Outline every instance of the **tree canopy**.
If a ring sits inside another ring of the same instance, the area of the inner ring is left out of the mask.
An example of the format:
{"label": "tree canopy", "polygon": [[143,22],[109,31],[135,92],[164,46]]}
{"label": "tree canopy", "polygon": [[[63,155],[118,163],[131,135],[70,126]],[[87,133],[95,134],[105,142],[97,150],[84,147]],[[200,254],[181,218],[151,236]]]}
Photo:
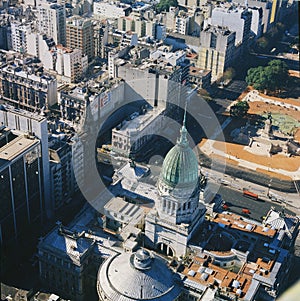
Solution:
{"label": "tree canopy", "polygon": [[176,7],[178,6],[178,1],[176,0],[160,0],[160,1],[156,6],[156,11],[159,13],[163,11],[169,11],[169,9],[171,6]]}
{"label": "tree canopy", "polygon": [[230,116],[235,117],[244,117],[247,113],[249,109],[249,105],[247,101],[240,101],[230,107]]}
{"label": "tree canopy", "polygon": [[273,60],[268,63],[269,64],[265,67],[260,66],[255,68],[250,68],[247,73],[246,81],[248,85],[252,85],[256,89],[261,91],[265,90],[269,91],[273,91],[277,89],[282,89],[287,83],[289,75],[287,65],[283,61],[279,60]]}

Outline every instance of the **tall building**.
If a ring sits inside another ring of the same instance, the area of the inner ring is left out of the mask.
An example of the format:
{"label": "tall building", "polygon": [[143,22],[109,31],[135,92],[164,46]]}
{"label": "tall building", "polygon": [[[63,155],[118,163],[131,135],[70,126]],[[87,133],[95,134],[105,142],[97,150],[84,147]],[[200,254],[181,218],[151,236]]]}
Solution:
{"label": "tall building", "polygon": [[93,59],[94,55],[93,25],[91,21],[78,16],[74,16],[67,19],[66,28],[66,47],[73,49],[80,49],[83,55],[87,55],[90,62]]}
{"label": "tall building", "polygon": [[12,49],[15,51],[23,53],[27,53],[28,51],[28,36],[31,32],[31,29],[32,25],[28,22],[24,23],[16,20],[12,22],[11,23],[11,33]]}
{"label": "tall building", "polygon": [[38,22],[38,26],[39,32],[53,38],[56,44],[61,44],[65,46],[66,44],[66,14],[65,5],[60,5],[56,3],[49,2],[45,0],[37,0]]}
{"label": "tall building", "polygon": [[6,127],[2,125],[0,128],[0,188],[1,192],[0,219],[0,244],[5,246],[10,244],[11,242],[16,241],[24,234],[29,231],[30,224],[36,223],[40,225],[42,220],[44,211],[43,194],[43,171],[42,158],[41,141],[33,135],[23,134],[19,132],[10,130]]}
{"label": "tall building", "polygon": [[72,49],[58,45],[56,51],[55,65],[55,69],[61,78],[63,82],[72,83],[78,82],[82,77],[84,69],[84,65],[88,64],[84,62],[85,57],[87,62],[87,56],[83,57],[80,49]]}
{"label": "tall building", "polygon": [[197,64],[197,68],[198,67],[202,69],[211,70],[212,74],[211,75],[212,82],[216,80],[222,76],[226,68],[230,66],[235,56],[235,38],[236,34],[225,27],[215,26],[209,26],[201,32],[200,37],[200,46]]}
{"label": "tall building", "polygon": [[251,23],[252,15],[250,11],[245,7],[237,7],[233,5],[228,7],[216,7],[212,10],[212,14],[210,19],[208,20],[208,24],[219,26],[226,26],[231,31],[236,32],[236,36],[235,43],[236,46],[242,46],[243,48],[247,46],[249,41],[251,29]]}
{"label": "tall building", "polygon": [[[39,139],[39,154],[40,159],[39,164],[39,175],[42,179],[43,186],[41,186],[41,193],[43,196],[45,204],[44,204],[46,212],[47,217],[51,217],[53,210],[53,206],[50,199],[49,167],[48,141],[48,137],[47,120],[42,116],[8,106],[6,106],[1,108],[0,113],[0,123],[10,129],[15,130],[27,135],[35,137]],[[21,197],[26,199],[26,194]],[[29,189],[25,192],[29,194]]]}
{"label": "tall building", "polygon": [[[272,5],[272,1],[270,0],[247,0],[248,7],[252,9],[255,8],[261,8],[262,10],[262,27],[263,33],[267,32],[270,28],[271,24],[271,17]],[[234,0],[233,3],[238,3],[236,4],[244,5],[246,1],[242,0]]]}

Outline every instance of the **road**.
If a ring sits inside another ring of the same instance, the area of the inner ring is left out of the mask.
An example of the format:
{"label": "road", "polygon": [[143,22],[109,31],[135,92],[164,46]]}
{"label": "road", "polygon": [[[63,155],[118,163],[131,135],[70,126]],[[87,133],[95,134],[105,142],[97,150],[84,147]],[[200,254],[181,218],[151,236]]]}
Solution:
{"label": "road", "polygon": [[[264,200],[262,199],[254,200],[250,198],[244,196],[242,192],[233,189],[223,185],[219,186],[215,183],[209,182],[210,187],[213,187],[213,189],[217,189],[219,194],[221,194],[222,198],[226,203],[229,207],[228,211],[229,211],[242,215],[241,210],[244,208],[249,209],[251,213],[249,216],[250,218],[258,221],[262,221],[261,217],[266,215],[269,210],[273,207],[277,210],[282,211],[282,205]],[[286,208],[285,212],[290,214],[294,213]]]}

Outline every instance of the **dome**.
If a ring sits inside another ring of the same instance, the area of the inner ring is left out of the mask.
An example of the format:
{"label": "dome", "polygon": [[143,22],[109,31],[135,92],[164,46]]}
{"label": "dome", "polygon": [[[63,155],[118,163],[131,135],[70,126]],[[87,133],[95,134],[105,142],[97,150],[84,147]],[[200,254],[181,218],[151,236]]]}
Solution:
{"label": "dome", "polygon": [[159,181],[171,188],[191,187],[194,187],[197,182],[198,178],[198,162],[197,158],[195,154],[189,145],[186,137],[187,133],[185,126],[185,119],[182,128],[180,137],[177,142],[177,143],[167,154],[164,160],[161,172]]}
{"label": "dome", "polygon": [[[116,300],[120,301],[141,300],[153,300],[168,301],[174,300],[180,295],[180,288],[175,281],[175,274],[169,269],[164,260],[156,255],[152,255],[147,251],[142,249],[133,254],[123,253],[107,259],[101,267],[98,274],[97,289],[101,300],[105,298],[112,301]],[[136,261],[140,261],[138,265]]]}

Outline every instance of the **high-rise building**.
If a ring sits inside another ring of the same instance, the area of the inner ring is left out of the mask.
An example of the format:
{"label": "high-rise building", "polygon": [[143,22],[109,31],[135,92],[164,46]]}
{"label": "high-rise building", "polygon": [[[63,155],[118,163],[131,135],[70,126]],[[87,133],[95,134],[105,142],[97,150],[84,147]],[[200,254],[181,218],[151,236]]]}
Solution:
{"label": "high-rise building", "polygon": [[43,195],[43,175],[42,158],[41,141],[33,135],[24,135],[19,132],[10,130],[6,127],[2,125],[0,128],[0,186],[1,194],[0,217],[0,244],[7,245],[14,241],[17,241],[20,236],[29,230],[29,226],[35,222],[40,223],[42,219],[44,210]]}
{"label": "high-rise building", "polygon": [[227,7],[216,7],[212,10],[212,14],[210,19],[208,20],[208,24],[218,26],[226,26],[231,31],[235,31],[236,33],[235,45],[238,46],[246,47],[249,41],[250,34],[251,30],[251,23],[252,15],[250,11],[245,7],[239,7],[233,6]]}
{"label": "high-rise building", "polygon": [[56,3],[47,2],[46,0],[39,0],[37,4],[38,18],[38,28],[40,32],[48,36],[53,38],[56,44],[61,44],[65,46],[66,44],[66,11],[64,5],[60,5]]}
{"label": "high-rise building", "polygon": [[12,49],[15,51],[23,53],[27,53],[28,43],[28,36],[31,32],[31,24],[27,22],[28,23],[24,23],[16,20],[12,22],[11,23],[11,33]]}
{"label": "high-rise building", "polygon": [[[42,179],[43,184],[40,188],[44,199],[47,217],[51,217],[53,211],[53,207],[50,198],[49,168],[48,140],[48,136],[47,121],[45,117],[25,111],[21,110],[8,106],[2,106],[0,112],[0,124],[5,126],[10,129],[18,131],[31,137],[33,136],[39,139],[39,148],[40,148],[38,156],[40,157],[39,164],[39,175]],[[30,198],[30,190],[25,190],[28,195]],[[22,198],[26,199],[27,194],[23,194]],[[15,144],[15,147],[21,147],[21,145]],[[25,160],[29,160],[27,156]]]}
{"label": "high-rise building", "polygon": [[229,67],[233,60],[235,56],[235,38],[236,34],[225,27],[215,26],[209,26],[201,32],[200,37],[200,45],[198,59],[197,63],[197,67],[202,69],[211,70],[212,72],[211,76],[213,81],[214,81],[221,77],[227,67]]}
{"label": "high-rise building", "polygon": [[72,49],[76,49],[76,48],[81,50],[83,55],[87,55],[90,62],[93,59],[94,55],[93,25],[91,21],[81,17],[77,16],[72,17],[67,19],[66,28],[66,46]]}

